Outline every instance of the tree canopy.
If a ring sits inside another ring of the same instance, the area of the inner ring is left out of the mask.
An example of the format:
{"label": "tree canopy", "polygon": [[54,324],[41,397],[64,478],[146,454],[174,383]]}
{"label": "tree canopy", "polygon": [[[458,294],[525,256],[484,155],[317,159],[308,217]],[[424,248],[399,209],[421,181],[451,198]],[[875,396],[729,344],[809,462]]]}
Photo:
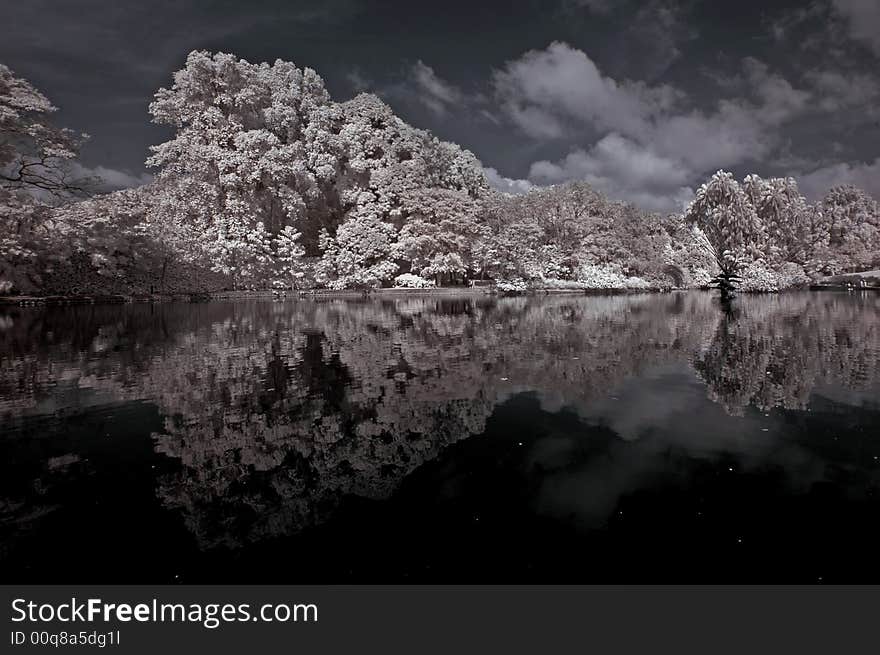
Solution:
{"label": "tree canopy", "polygon": [[406,123],[375,95],[363,93],[345,102],[333,101],[316,71],[283,61],[254,64],[229,54],[193,51],[167,87],[159,90],[149,108],[154,121],[172,128],[170,139],[153,147],[146,164],[155,170],[155,180],[143,187],[82,199],[86,186],[72,177],[72,164],[86,136],[51,124],[54,105],[28,82],[0,67],[0,291],[80,289],[89,285],[75,275],[65,281],[56,272],[75,265],[98,284],[150,291],[201,283],[236,289],[369,288],[399,284],[416,287],[463,284],[478,279],[504,284],[507,288],[702,285],[719,272],[746,276],[751,288],[779,288],[826,274],[880,267],[880,210],[875,200],[854,186],[835,187],[815,204],[803,198],[794,179],[748,176],[741,182],[721,170],[703,184],[683,214],[663,216],[610,200],[584,182],[573,182],[512,195],[490,189],[482,164],[471,152]]}

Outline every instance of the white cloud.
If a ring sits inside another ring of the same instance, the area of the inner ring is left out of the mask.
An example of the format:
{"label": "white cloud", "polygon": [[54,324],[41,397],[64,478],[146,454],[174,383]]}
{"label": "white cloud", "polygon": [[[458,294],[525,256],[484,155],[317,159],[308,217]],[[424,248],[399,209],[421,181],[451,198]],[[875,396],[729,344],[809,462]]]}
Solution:
{"label": "white cloud", "polygon": [[501,175],[495,168],[485,166],[484,170],[486,177],[491,187],[504,193],[517,194],[526,193],[535,187],[529,180],[509,178]]}
{"label": "white cloud", "polygon": [[588,175],[604,176],[611,174],[617,177],[626,176],[627,180],[633,187],[683,185],[690,175],[690,171],[684,169],[675,161],[658,155],[613,132],[604,137],[587,152],[581,149],[574,150],[559,164],[552,164],[546,161],[536,162],[531,167],[530,178],[554,183],[562,180],[577,178]]}
{"label": "white cloud", "polygon": [[590,148],[576,148],[558,162],[534,162],[529,178],[535,183],[577,179],[587,180],[610,195],[640,201],[652,209],[669,209],[690,193],[690,187],[708,172],[766,158],[778,147],[780,126],[810,110],[811,92],[797,88],[756,58],[743,59],[743,74],[738,78],[739,96],[720,100],[710,111],[693,107],[685,93],[669,85],[649,85],[642,82],[618,81],[602,74],[594,62],[582,51],[557,41],[544,50],[527,52],[495,73],[494,84],[504,115],[528,135],[537,138],[582,138],[587,131],[599,132],[601,138]]}
{"label": "white cloud", "polygon": [[533,182],[545,184],[559,183],[571,180],[583,180],[615,199],[627,200],[650,210],[663,211],[680,210],[684,204],[692,198],[693,193],[688,184],[693,176],[692,172],[674,160],[659,155],[620,135],[612,133],[603,138],[588,151],[576,149],[557,162],[539,161],[532,164],[529,177]]}
{"label": "white cloud", "polygon": [[511,105],[504,108],[506,115],[510,118],[529,136],[536,139],[558,139],[566,135],[567,130],[563,122],[550,112],[542,108],[534,106],[527,106]]}
{"label": "white cloud", "polygon": [[808,199],[813,200],[821,198],[831,187],[843,184],[851,184],[861,188],[877,199],[880,199],[880,157],[869,163],[860,162],[852,163],[841,162],[823,167],[810,172],[796,175],[801,190]]}
{"label": "white cloud", "polygon": [[438,115],[445,115],[449,109],[463,103],[464,95],[458,88],[439,77],[433,69],[419,59],[411,70],[411,76],[420,100],[428,109]]}
{"label": "white cloud", "polygon": [[880,3],[875,0],[832,0],[832,6],[845,20],[849,28],[850,34],[853,39],[863,42],[878,55],[880,55]]}
{"label": "white cloud", "polygon": [[757,117],[759,121],[771,126],[779,125],[804,111],[810,98],[810,93],[793,87],[788,81],[779,75],[770,73],[766,64],[752,57],[747,57],[743,62],[747,79],[753,92],[760,102],[756,108],[758,113]]}
{"label": "white cloud", "polygon": [[565,125],[590,123],[600,129],[615,130],[630,134],[644,132],[650,119],[673,105],[679,98],[679,93],[667,86],[649,87],[641,83],[626,82],[620,83],[609,77],[603,76],[593,61],[582,51],[561,42],[554,42],[544,50],[527,52],[518,59],[507,63],[504,69],[494,74],[494,86],[505,113],[525,132],[533,136],[561,136]]}
{"label": "white cloud", "polygon": [[684,108],[687,98],[683,92],[668,85],[651,86],[641,82],[619,81],[602,75],[595,63],[583,52],[564,43],[554,42],[545,50],[528,52],[495,74],[494,83],[503,110],[509,119],[529,135],[539,138],[573,136],[587,127],[603,132],[615,132],[632,139],[662,156],[683,161],[694,168],[704,170],[737,163],[762,156],[772,139],[771,129],[808,110],[809,92],[797,89],[781,76],[771,73],[765,64],[753,58],[744,60],[744,81],[750,98],[722,99],[711,112]]}
{"label": "white cloud", "polygon": [[715,112],[710,114],[697,110],[684,114],[667,116],[656,128],[649,140],[650,146],[663,155],[681,162],[698,174],[762,157],[769,149],[773,136],[767,133],[752,111],[739,102],[722,101]]}

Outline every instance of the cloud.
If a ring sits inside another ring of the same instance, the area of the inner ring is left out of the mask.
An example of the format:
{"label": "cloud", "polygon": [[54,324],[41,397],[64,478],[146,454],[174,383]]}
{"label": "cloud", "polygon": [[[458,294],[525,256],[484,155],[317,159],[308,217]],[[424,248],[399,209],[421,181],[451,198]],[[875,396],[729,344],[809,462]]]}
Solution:
{"label": "cloud", "polygon": [[735,81],[739,94],[720,100],[708,110],[694,106],[687,94],[669,85],[650,85],[643,82],[619,81],[604,75],[584,52],[557,41],[544,50],[527,52],[495,73],[493,81],[503,114],[529,136],[538,139],[589,139],[589,135],[598,133],[598,140],[590,147],[577,147],[557,162],[539,161],[532,164],[529,179],[541,183],[584,178],[610,195],[629,199],[653,210],[672,209],[691,194],[690,188],[710,171],[765,159],[780,143],[779,127],[810,110],[811,92],[796,87],[756,58],[743,59],[742,72]]}
{"label": "cloud", "polygon": [[719,104],[718,110],[710,114],[697,110],[684,114],[668,116],[659,124],[649,140],[653,148],[665,156],[678,160],[696,173],[700,173],[719,168],[733,166],[745,161],[761,157],[769,150],[771,135],[767,134],[752,112],[740,103],[726,101]]}
{"label": "cloud", "polygon": [[154,178],[151,174],[144,172],[139,174],[124,170],[111,168],[100,165],[93,167],[86,166],[78,162],[73,162],[71,172],[75,178],[97,178],[96,191],[101,192],[106,192],[141,186],[152,182]]}
{"label": "cloud", "polygon": [[781,42],[786,40],[796,34],[806,25],[815,20],[824,20],[827,16],[827,6],[819,2],[814,2],[803,7],[785,9],[766,23],[770,33],[776,41]]}
{"label": "cloud", "polygon": [[363,92],[368,90],[373,86],[373,82],[362,73],[357,67],[345,74],[346,79],[354,92],[357,93]]}
{"label": "cloud", "polygon": [[449,109],[464,104],[464,94],[456,87],[438,76],[433,68],[425,64],[422,60],[418,60],[413,66],[410,72],[412,81],[419,99],[429,110],[440,116],[445,115]]}
{"label": "cloud", "polygon": [[668,113],[658,119],[648,140],[657,152],[682,162],[698,174],[724,167],[730,167],[751,161],[759,161],[777,147],[780,140],[779,129],[783,124],[809,111],[810,93],[796,88],[779,75],[771,74],[763,63],[750,57],[743,61],[744,73],[741,81],[745,86],[742,96],[720,100],[712,111],[707,112],[695,109],[685,113]]}
{"label": "cloud", "polygon": [[659,155],[618,134],[613,133],[604,137],[588,151],[576,149],[557,162],[539,161],[532,164],[528,178],[535,183],[551,184],[574,180],[583,180],[615,199],[628,200],[647,209],[657,211],[677,211],[693,197],[692,189],[688,185],[693,176],[692,172],[676,161]]}
{"label": "cloud", "polygon": [[838,70],[808,70],[803,76],[815,91],[819,106],[822,110],[831,112],[846,108],[873,104],[880,96],[880,83],[875,76],[861,73],[845,73]]}
{"label": "cloud", "polygon": [[484,108],[479,110],[478,114],[491,123],[497,126],[501,125],[501,121],[494,113],[489,110]]}
{"label": "cloud", "polygon": [[847,23],[851,37],[855,40],[862,42],[880,56],[880,4],[875,0],[832,0],[832,6]]}
{"label": "cloud", "polygon": [[495,168],[489,167],[485,167],[484,172],[491,187],[504,193],[517,194],[527,193],[536,186],[528,180],[522,179],[514,179],[502,176]]}
{"label": "cloud", "polygon": [[[371,84],[370,89],[393,104],[395,101],[411,107],[420,107],[428,110],[435,118],[448,119],[453,116],[471,119],[476,118],[498,124],[500,120],[492,114],[488,105],[488,97],[478,92],[467,92],[440,76],[434,68],[419,59],[415,63],[404,68],[402,76],[398,76],[395,81],[379,87]],[[350,84],[354,85],[359,82],[370,82],[349,73],[347,77]]]}
{"label": "cloud", "polygon": [[614,6],[616,0],[566,0],[565,5],[568,9],[573,9],[586,8],[591,11],[598,14],[605,14],[610,13]]}
{"label": "cloud", "polygon": [[504,113],[529,136],[535,139],[559,139],[566,135],[567,129],[561,120],[548,111],[540,107],[532,106],[524,106],[512,104],[504,108]]}
{"label": "cloud", "polygon": [[697,166],[727,165],[744,160],[751,151],[760,156],[763,143],[768,140],[767,128],[776,127],[808,109],[809,92],[797,89],[781,76],[771,73],[766,65],[754,58],[745,58],[743,65],[749,98],[722,99],[711,112],[683,108],[688,99],[685,93],[669,85],[650,86],[642,82],[618,81],[603,75],[593,61],[582,51],[560,42],[554,42],[545,50],[528,52],[495,73],[494,84],[502,109],[509,119],[527,134],[538,138],[575,136],[586,127],[603,132],[613,131],[642,142],[665,156],[684,159]]}
{"label": "cloud", "polygon": [[637,42],[639,47],[626,48],[625,55],[628,59],[636,58],[630,65],[636,65],[646,79],[656,78],[670,68],[683,54],[681,48],[683,44],[697,38],[698,32],[694,25],[685,19],[685,6],[664,0],[655,0],[641,5],[637,11],[633,10],[634,14],[631,25],[625,34],[628,43]]}
{"label": "cloud", "polygon": [[[686,18],[695,0],[562,0],[563,14],[585,24],[589,30],[593,25],[603,32],[602,37],[613,42],[617,60],[616,64],[630,70],[638,70],[642,79],[648,80],[657,78],[683,56],[682,45],[699,36],[694,22]],[[584,19],[583,14],[585,9],[590,18]]]}
{"label": "cloud", "polygon": [[587,152],[583,150],[575,150],[564,159],[562,166],[538,161],[531,168],[530,177],[556,182],[566,179],[572,179],[571,173],[575,173],[575,177],[586,175],[601,175],[612,174],[616,177],[626,176],[627,181],[633,186],[662,187],[685,184],[691,172],[682,168],[678,162],[658,155],[613,132],[604,137]]}
{"label": "cloud", "polygon": [[553,42],[544,50],[533,50],[510,62],[501,70],[495,72],[493,83],[502,108],[511,120],[527,134],[537,137],[558,137],[566,133],[566,126],[589,123],[600,129],[615,130],[630,134],[644,131],[651,118],[672,106],[681,95],[669,86],[649,87],[642,83],[627,82],[621,83],[602,75],[595,63],[582,51],[562,42]]}
{"label": "cloud", "polygon": [[870,194],[876,199],[880,199],[880,157],[870,163],[860,162],[851,163],[841,162],[819,168],[808,173],[803,173],[796,175],[801,192],[810,200],[820,199],[832,187],[844,184],[851,184],[861,188]]}
{"label": "cloud", "polygon": [[760,103],[757,107],[757,119],[761,122],[770,126],[776,126],[804,112],[810,99],[810,93],[793,87],[789,82],[780,75],[771,73],[767,65],[753,57],[748,57],[743,60],[746,78]]}

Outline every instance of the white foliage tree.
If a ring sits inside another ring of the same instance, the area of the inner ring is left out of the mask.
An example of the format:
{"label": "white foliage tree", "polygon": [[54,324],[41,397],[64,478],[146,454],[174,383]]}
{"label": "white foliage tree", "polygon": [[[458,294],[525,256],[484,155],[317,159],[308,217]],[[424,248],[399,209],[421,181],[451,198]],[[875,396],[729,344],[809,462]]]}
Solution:
{"label": "white foliage tree", "polygon": [[394,226],[382,220],[374,214],[365,214],[344,222],[338,229],[334,238],[326,231],[321,234],[321,245],[324,255],[318,265],[316,272],[316,280],[330,288],[338,290],[350,288],[359,289],[370,289],[379,287],[397,272],[399,266],[390,259],[395,237]]}
{"label": "white foliage tree", "polygon": [[880,208],[876,200],[860,189],[850,185],[843,185],[832,188],[816,206],[816,221],[821,223],[827,237],[826,241],[821,244],[822,248],[818,257],[825,272],[834,273],[845,271],[861,271],[880,267]]}
{"label": "white foliage tree", "polygon": [[730,173],[718,170],[710,180],[699,188],[694,199],[685,212],[686,220],[699,228],[706,239],[706,245],[723,275],[738,275],[746,262],[757,260],[764,256],[767,243],[766,230],[746,192]]}
{"label": "white foliage tree", "polygon": [[276,276],[274,282],[277,287],[285,289],[294,289],[299,288],[305,275],[303,260],[306,251],[300,243],[301,234],[291,226],[285,226],[274,238],[273,242],[274,256],[276,264]]}
{"label": "white foliage tree", "polygon": [[475,234],[475,202],[489,190],[481,164],[471,153],[408,125],[398,117],[377,96],[362,94],[341,105],[342,121],[339,138],[345,154],[336,187],[343,220],[334,233],[326,229],[322,242],[323,257],[318,267],[318,280],[335,288],[342,286],[378,286],[388,282],[398,269],[398,260],[407,263],[415,273],[448,281],[464,279],[470,269],[469,239]]}
{"label": "white foliage tree", "polygon": [[160,89],[150,107],[155,122],[171,125],[177,129],[173,139],[154,148],[148,164],[159,168],[158,180],[185,181],[190,188],[186,209],[206,225],[207,249],[216,270],[230,274],[235,284],[253,285],[261,283],[271,259],[271,238],[304,217],[307,206],[321,199],[320,185],[331,182],[336,175],[335,138],[331,130],[335,111],[320,77],[311,69],[302,70],[288,62],[253,64],[223,53],[192,52],[187,59],[185,68],[175,73],[173,87]]}
{"label": "white foliage tree", "polygon": [[769,260],[777,264],[792,262],[803,265],[809,261],[822,241],[822,231],[817,232],[810,209],[806,200],[799,192],[796,181],[792,178],[777,178],[765,179],[753,174],[744,178],[743,187],[759,219],[765,227],[768,240],[766,253]]}

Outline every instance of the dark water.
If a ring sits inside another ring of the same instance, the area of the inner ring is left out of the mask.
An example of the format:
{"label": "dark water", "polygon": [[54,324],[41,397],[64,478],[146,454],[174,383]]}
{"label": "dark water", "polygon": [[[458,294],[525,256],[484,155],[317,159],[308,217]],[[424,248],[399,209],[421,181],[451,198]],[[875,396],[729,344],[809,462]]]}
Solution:
{"label": "dark water", "polygon": [[707,293],[635,296],[494,299],[429,297],[359,301],[255,302],[4,309],[0,316],[0,577],[4,582],[395,582],[880,582],[880,295],[818,293],[738,298],[728,314]]}

